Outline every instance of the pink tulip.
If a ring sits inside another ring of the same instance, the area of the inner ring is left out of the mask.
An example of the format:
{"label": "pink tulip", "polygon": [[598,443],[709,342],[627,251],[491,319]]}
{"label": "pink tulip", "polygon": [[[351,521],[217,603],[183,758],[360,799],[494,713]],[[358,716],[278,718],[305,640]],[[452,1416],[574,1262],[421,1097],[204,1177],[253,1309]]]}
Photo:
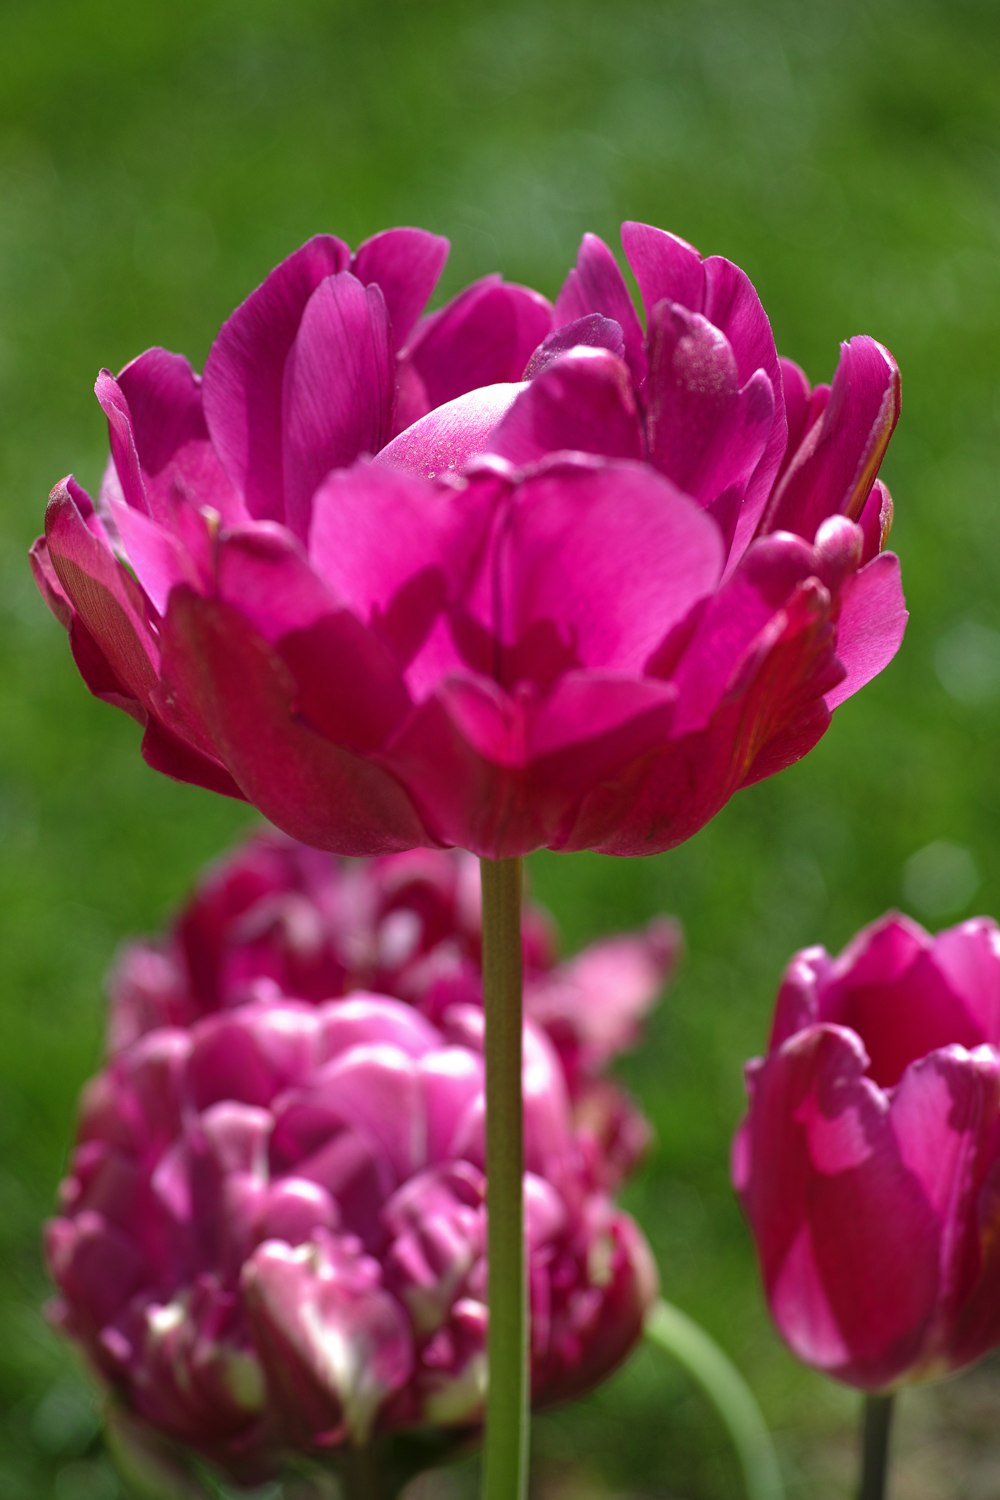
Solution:
{"label": "pink tulip", "polygon": [[932,937],[906,918],[890,915],[865,930],[834,960],[821,947],[804,950],[791,961],[780,992],[768,1056],[748,1066],[749,1113],[734,1143],[734,1179],[756,1241],[768,1301],[779,1330],[799,1358],[846,1382],[873,1392],[940,1375],[975,1360],[1000,1342],[1000,929],[988,918],[975,919]]}
{"label": "pink tulip", "polygon": [[[111,980],[110,1044],[119,1051],[158,1026],[188,1027],[201,1018],[254,1000],[284,995],[316,1004],[361,989],[381,992],[408,1002],[436,1024],[455,1003],[481,1005],[481,900],[476,860],[460,851],[415,850],[370,861],[344,861],[270,832],[253,835],[203,878],[165,940],[130,944],[121,954]],[[647,1126],[627,1096],[602,1072],[610,1061],[637,1041],[642,1021],[668,978],[680,942],[676,925],[661,917],[642,931],[599,940],[568,961],[556,962],[554,930],[541,909],[527,902],[523,922],[526,1010],[557,1051],[581,1138],[589,1141],[594,1170],[610,1187],[630,1171],[648,1140]]]}
{"label": "pink tulip", "polygon": [[690,837],[741,788],[796,761],[823,735],[833,709],[887,665],[906,621],[895,558],[881,552],[892,510],[876,475],[899,410],[898,374],[889,354],[868,337],[846,344],[833,385],[810,391],[800,371],[777,357],[767,318],[744,273],[648,226],[626,226],[624,243],[646,305],[645,337],[610,251],[590,236],[554,310],[527,289],[482,282],[421,322],[417,317],[441,264],[443,242],[414,230],[387,231],[351,255],[337,240],[315,239],[278,267],[221,329],[200,381],[181,357],[153,349],[96,387],[110,426],[112,458],[96,507],[72,477],[54,489],[34,569],[49,604],[69,630],[77,664],[91,689],[144,724],[144,755],[159,770],[254,802],[272,822],[305,842],[353,855],[449,844],[497,858],[541,848],[653,854]]}
{"label": "pink tulip", "polygon": [[[485,1369],[484,1108],[481,1010],[456,1003],[437,1026],[402,1001],[360,991],[348,998],[308,1004],[276,995],[203,1016],[185,1027],[161,1026],[123,1047],[85,1091],[76,1150],[47,1239],[48,1262],[59,1290],[53,1313],[131,1418],[250,1481],[277,1471],[291,1454],[318,1456],[418,1428],[474,1429],[481,1419]],[[634,1344],[656,1283],[648,1252],[636,1227],[596,1185],[573,1122],[559,1059],[538,1029],[525,1034],[526,1193],[533,1398],[541,1404],[577,1394],[605,1376]]]}

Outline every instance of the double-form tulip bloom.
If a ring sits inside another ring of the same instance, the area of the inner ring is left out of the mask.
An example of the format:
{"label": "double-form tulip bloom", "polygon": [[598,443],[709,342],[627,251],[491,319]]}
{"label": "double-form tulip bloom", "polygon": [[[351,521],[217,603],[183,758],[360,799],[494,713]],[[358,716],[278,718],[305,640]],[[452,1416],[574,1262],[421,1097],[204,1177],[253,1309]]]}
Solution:
{"label": "double-form tulip bloom", "polygon": [[387,231],[352,254],[332,237],[314,239],[274,270],[220,330],[200,380],[181,357],[152,349],[96,387],[111,430],[111,459],[96,506],[72,477],[55,487],[34,564],[42,591],[70,632],[76,662],[92,690],[142,722],[146,759],[169,774],[248,799],[295,838],[349,855],[453,844],[491,858],[520,855],[540,846],[640,855],[665,849],[690,836],[739,788],[790,765],[820,738],[835,707],[881,669],[897,650],[905,618],[895,559],[882,551],[891,505],[876,475],[899,410],[898,372],[886,350],[863,336],[846,343],[832,386],[810,389],[798,368],[778,358],[766,314],[743,271],[646,225],[626,225],[623,245],[644,299],[645,331],[610,251],[590,236],[554,307],[529,290],[487,280],[424,319],[419,316],[443,260],[443,242],[415,230]]}
{"label": "double-form tulip bloom", "polygon": [[[154,1028],[118,1051],[85,1093],[77,1145],[46,1247],[59,1295],[53,1311],[138,1427],[194,1449],[240,1479],[255,1481],[279,1470],[291,1455],[319,1458],[418,1428],[472,1429],[481,1421],[485,1378],[486,1280],[482,1010],[462,1003],[450,1006],[437,1025],[399,999],[362,993],[311,1004],[272,994],[182,1025]],[[656,1278],[638,1228],[607,1197],[576,1134],[562,1068],[544,1034],[529,1025],[525,1034],[526,1211],[532,1395],[539,1404],[575,1395],[611,1371],[637,1339]]]}
{"label": "double-form tulip bloom", "polygon": [[939,1375],[972,1361],[1000,1343],[1000,930],[991,919],[976,919],[932,937],[906,918],[888,916],[861,933],[837,959],[814,947],[793,958],[780,991],[768,1056],[748,1067],[750,1110],[734,1144],[734,1179],[755,1237],[770,1310],[784,1338],[799,1358],[840,1379],[872,1392]]}
{"label": "double-form tulip bloom", "polygon": [[[116,1052],[161,1026],[187,1027],[200,1019],[256,1000],[284,996],[315,1004],[361,989],[383,993],[411,1004],[435,1024],[454,1003],[481,1005],[481,898],[476,860],[458,851],[416,850],[366,861],[346,861],[267,831],[253,835],[204,876],[165,941],[132,943],[122,952],[111,979],[109,1045]],[[641,1022],[667,981],[680,942],[676,924],[662,917],[641,931],[601,939],[566,961],[557,963],[555,933],[544,912],[526,902],[522,922],[526,1013],[556,1049],[580,1135],[591,1140],[595,1168],[610,1185],[629,1170],[647,1141],[646,1125],[627,1096],[603,1073],[609,1061],[637,1041]]]}

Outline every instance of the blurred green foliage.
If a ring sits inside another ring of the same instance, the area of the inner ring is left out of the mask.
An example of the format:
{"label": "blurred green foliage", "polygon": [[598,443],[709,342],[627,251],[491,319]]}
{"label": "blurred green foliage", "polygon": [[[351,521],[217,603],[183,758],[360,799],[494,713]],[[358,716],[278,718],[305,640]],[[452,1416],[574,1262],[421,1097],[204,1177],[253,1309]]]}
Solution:
{"label": "blurred green foliage", "polygon": [[[497,0],[493,6],[316,0],[176,0],[168,7],[111,7],[94,0],[2,0],[0,7],[0,619],[0,952],[5,970],[0,1040],[0,1492],[8,1500],[114,1500],[123,1493],[100,1449],[92,1401],[69,1353],[45,1328],[38,1238],[70,1140],[77,1089],[99,1059],[103,974],[119,940],[161,924],[200,866],[251,821],[246,810],[154,776],[139,760],[135,727],[87,697],[60,632],[35,595],[24,561],[50,486],[69,469],[94,486],[105,457],[104,425],[89,389],[100,363],[117,368],[146,344],[162,343],[202,361],[219,321],[280,257],[318,228],[355,240],[391,223],[415,222],[448,234],[455,245],[443,291],[494,268],[554,294],[586,228],[614,240],[621,217],[647,218],[745,266],[761,291],[782,350],[827,379],[840,337],[872,331],[894,350],[904,373],[904,417],[884,471],[898,502],[895,534],[914,620],[898,662],[840,713],[827,739],[800,767],[740,797],[688,847],[651,861],[543,857],[533,861],[534,890],[558,915],[569,945],[668,908],[684,920],[689,954],[641,1052],[622,1070],[657,1125],[658,1145],[629,1199],[650,1233],[670,1297],[703,1321],[751,1376],[778,1434],[793,1496],[845,1493],[853,1398],[798,1370],[766,1325],[748,1243],[728,1186],[727,1143],[741,1110],[741,1061],[764,1043],[775,982],[792,949],[818,940],[839,948],[858,926],[895,904],[938,926],[978,909],[1000,911],[1000,802],[994,745],[1000,723],[996,481],[1000,422],[1000,97],[994,73],[1000,13],[986,0],[845,0],[837,5],[721,0]],[[662,1358],[645,1351],[591,1402],[537,1423],[538,1465],[570,1473],[564,1493],[718,1500],[738,1493],[737,1474],[711,1412]]]}

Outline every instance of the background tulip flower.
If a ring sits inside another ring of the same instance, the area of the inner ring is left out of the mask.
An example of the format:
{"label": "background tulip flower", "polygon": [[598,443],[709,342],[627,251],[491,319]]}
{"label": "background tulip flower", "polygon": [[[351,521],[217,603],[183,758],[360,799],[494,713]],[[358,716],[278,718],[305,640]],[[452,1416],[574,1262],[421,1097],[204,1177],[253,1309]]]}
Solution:
{"label": "background tulip flower", "polygon": [[825,731],[833,708],[887,664],[899,644],[905,618],[895,559],[881,553],[891,509],[876,474],[898,412],[898,374],[888,353],[867,337],[846,344],[832,387],[810,391],[800,371],[777,358],[767,318],[745,274],[649,226],[628,225],[624,242],[646,305],[645,335],[610,252],[590,236],[555,308],[525,289],[484,282],[418,322],[443,257],[443,242],[414,230],[387,231],[351,255],[339,241],[320,237],[283,262],[221,329],[200,382],[182,358],[154,349],[97,385],[111,433],[112,460],[96,507],[72,477],[55,488],[34,562],[40,587],[70,632],[76,661],[92,690],[142,721],[146,759],[172,775],[249,799],[280,827],[309,843],[352,854],[451,844],[497,859],[543,847],[649,854],[688,838],[740,788],[799,759]]}
{"label": "background tulip flower", "polygon": [[[482,1014],[478,1007],[455,1003],[436,1026],[410,1004],[359,992],[349,998],[308,1004],[276,994],[176,1026],[159,1026],[121,1048],[85,1092],[75,1153],[47,1239],[48,1262],[60,1292],[52,1310],[130,1417],[249,1481],[274,1473],[292,1455],[326,1456],[418,1428],[473,1429],[481,1420],[484,1385],[485,1283]],[[533,1397],[539,1404],[575,1395],[604,1376],[632,1347],[656,1284],[640,1232],[596,1183],[574,1126],[559,1059],[540,1031],[526,1034],[525,1110],[528,1138],[526,1194]]]}
{"label": "background tulip flower", "polygon": [[[131,943],[121,952],[110,980],[109,1044],[114,1053],[161,1027],[188,1027],[202,1018],[277,995],[318,1004],[360,990],[383,992],[414,1006],[435,1025],[455,1003],[482,1005],[482,911],[476,860],[460,851],[417,850],[368,861],[345,861],[270,831],[253,834],[204,876],[164,940]],[[590,1141],[593,1169],[611,1186],[630,1170],[648,1140],[647,1126],[632,1102],[603,1072],[611,1061],[638,1039],[641,1023],[670,975],[680,941],[677,925],[663,917],[643,930],[599,940],[564,962],[557,962],[555,929],[541,908],[526,902],[522,920],[526,1013],[556,1049],[581,1141]]]}
{"label": "background tulip flower", "polygon": [[837,959],[820,948],[805,949],[792,960],[781,986],[768,1055],[748,1066],[749,1110],[734,1147],[733,1175],[756,1242],[768,1302],[777,1327],[797,1356],[829,1374],[873,1393],[942,1374],[978,1358],[1000,1342],[1000,929],[988,918],[975,919],[933,937],[905,918],[889,915],[861,933]]}

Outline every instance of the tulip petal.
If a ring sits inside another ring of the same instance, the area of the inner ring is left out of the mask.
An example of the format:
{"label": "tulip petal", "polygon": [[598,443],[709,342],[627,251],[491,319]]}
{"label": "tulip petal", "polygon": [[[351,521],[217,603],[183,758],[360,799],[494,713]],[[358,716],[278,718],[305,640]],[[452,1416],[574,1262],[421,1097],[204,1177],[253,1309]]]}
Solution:
{"label": "tulip petal", "polygon": [[378,452],[374,461],[376,466],[431,479],[460,471],[474,458],[487,451],[494,451],[493,440],[495,430],[511,409],[518,396],[527,389],[523,383],[506,382],[480,388],[442,404],[401,432]]}
{"label": "tulip petal", "polygon": [[821,1025],[798,1034],[755,1070],[742,1155],[749,1172],[739,1189],[754,1232],[771,1309],[782,1334],[801,1359],[864,1388],[878,1390],[891,1384],[918,1356],[933,1316],[940,1286],[938,1222],[920,1182],[900,1156],[885,1097],[864,1075],[866,1057],[854,1033]]}
{"label": "tulip petal", "polygon": [[321,1061],[356,1048],[388,1041],[396,1051],[417,1061],[440,1046],[440,1034],[417,1010],[400,1006],[398,1002],[385,996],[361,991],[356,991],[335,1006],[325,1008],[321,1015],[319,1044]]}
{"label": "tulip petal", "polygon": [[876,480],[862,509],[857,522],[863,534],[862,562],[867,563],[884,550],[892,527],[893,517],[893,501],[887,488],[881,480]]}
{"label": "tulip petal", "polygon": [[652,1007],[674,963],[680,943],[679,928],[662,918],[642,933],[617,935],[592,943],[585,951],[529,983],[526,993],[526,1008],[533,1022],[566,1043],[571,1056],[589,1073],[605,1067],[614,1057],[636,1043],[643,1018]]}
{"label": "tulip petal", "polygon": [[975,1029],[975,1040],[1000,1048],[1000,931],[995,920],[983,917],[970,920],[939,934],[934,949],[934,964],[949,988],[954,1004],[966,1011]]}
{"label": "tulip petal", "polygon": [[490,385],[519,381],[531,354],[552,330],[552,309],[547,300],[528,288],[503,282],[494,275],[474,284],[419,325],[407,353],[423,383],[430,408],[436,408],[468,392]]}
{"label": "tulip petal", "polygon": [[[298,719],[330,739],[356,750],[379,747],[408,709],[409,700],[398,671],[379,639],[351,612],[339,607],[290,536],[280,528],[272,532],[258,528],[228,535],[219,546],[217,572],[218,598],[233,605],[275,650],[295,680]],[[364,692],[356,691],[356,682],[364,682]]]}
{"label": "tulip petal", "polygon": [[744,510],[734,540],[734,554],[739,555],[754,533],[787,444],[787,424],[783,404],[778,399],[782,389],[782,376],[770,324],[756,291],[746,273],[724,257],[713,256],[702,260],[695,248],[675,236],[648,225],[628,221],[622,228],[622,241],[627,258],[639,284],[649,320],[656,305],[664,298],[702,316],[726,337],[734,353],[740,385],[747,382],[761,369],[770,383],[775,401],[773,424],[761,460],[748,487]]}
{"label": "tulip petal", "polygon": [[157,649],[147,618],[143,595],[128,572],[115,559],[108,544],[92,532],[80,510],[80,493],[70,479],[52,491],[46,515],[46,537],[49,557],[60,585],[81,623],[121,691],[139,705],[146,705],[157,680]]}
{"label": "tulip petal", "polygon": [[[461,491],[371,463],[331,476],[316,497],[310,541],[310,561],[334,595],[352,609],[404,669],[409,691],[419,698],[447,673],[463,665],[464,658],[455,640],[448,618],[472,590],[486,554],[498,493],[507,493],[503,480],[483,479]],[[490,658],[489,641],[476,643],[485,668]]]}
{"label": "tulip petal", "polygon": [[703,317],[665,300],[651,309],[649,333],[649,374],[646,393],[650,460],[684,491],[706,506],[731,485],[744,493],[765,451],[774,425],[774,393],[765,373],[757,370],[741,388],[734,352],[725,336]]}
{"label": "tulip petal", "polygon": [[286,524],[301,537],[307,535],[312,497],[318,485],[331,469],[347,467],[361,455],[378,452],[391,433],[395,379],[386,305],[378,287],[365,287],[350,274],[342,273],[323,280],[307,302],[285,364],[282,398],[283,422],[283,470]]}
{"label": "tulip petal", "polygon": [[883,553],[846,581],[840,595],[836,649],[838,657],[846,670],[843,680],[826,695],[827,706],[832,710],[876,676],[894,657],[902,641],[908,616],[901,588],[898,557],[890,553]]}
{"label": "tulip petal", "polygon": [[238,1010],[208,1018],[200,1025],[186,1069],[186,1091],[191,1104],[201,1113],[222,1100],[267,1108],[279,1093],[310,1066],[317,1052],[317,1019],[313,1009],[305,1005],[297,1007],[287,1004],[260,1015],[252,1028],[246,1026]]}
{"label": "tulip petal", "polygon": [[642,459],[644,444],[631,379],[620,359],[604,349],[575,346],[571,351],[547,364],[518,395],[489,438],[488,451],[522,467],[543,460],[551,453],[567,449],[623,459]]}
{"label": "tulip petal", "polygon": [[938,1328],[929,1332],[923,1358],[932,1358],[946,1347],[957,1310],[969,1292],[980,1267],[980,1230],[976,1205],[985,1176],[994,1162],[1000,1107],[1000,1057],[993,1048],[981,1047],[971,1051],[951,1044],[915,1061],[904,1073],[890,1103],[890,1118],[902,1162],[917,1178],[940,1224],[940,1284],[935,1320]]}
{"label": "tulip petal", "polygon": [[150,717],[141,744],[142,757],[151,768],[180,782],[201,787],[238,800],[246,800],[243,793],[226,770],[212,754],[201,752],[154,717]]}
{"label": "tulip petal", "polygon": [[232,606],[200,598],[182,588],[174,591],[164,629],[164,665],[166,674],[208,725],[221,758],[245,796],[276,824],[303,841],[349,854],[370,854],[426,844],[428,839],[406,794],[391,775],[339,745],[328,742],[296,720],[294,679],[275,653]]}
{"label": "tulip petal", "polygon": [[591,313],[558,327],[536,349],[524,372],[524,380],[532,380],[565,354],[580,348],[604,349],[623,361],[625,357],[625,342],[621,325],[613,320],[596,313]]}
{"label": "tulip petal", "polygon": [[810,426],[798,451],[793,456],[760,524],[763,531],[790,530],[811,540],[826,517],[841,513],[854,521],[861,515],[901,409],[899,373],[891,354],[873,339],[860,335],[842,345],[840,360],[822,416]]}
{"label": "tulip petal", "polygon": [[[962,928],[933,939],[911,919],[890,913],[859,934],[837,961],[823,963],[813,977],[814,993],[820,1006],[819,1020],[853,1028],[864,1039],[870,1062],[870,1075],[883,1089],[896,1085],[912,1062],[951,1043],[970,1048],[990,1040],[977,1010],[983,994],[987,1011],[1000,986],[1000,978],[990,972],[997,966],[987,947],[981,948],[981,961],[963,975],[972,944]],[[945,966],[960,954],[960,967],[952,979]],[[966,984],[974,973],[979,985]]]}
{"label": "tulip petal", "polygon": [[815,554],[796,537],[780,536],[756,543],[724,585],[708,600],[674,664],[675,649],[669,641],[662,655],[651,663],[651,670],[672,678],[679,690],[677,733],[702,728],[762,644],[771,645],[776,619],[798,591],[816,572]]}
{"label": "tulip petal", "polygon": [[653,681],[603,678],[596,674],[572,674],[561,681],[551,698],[532,703],[514,700],[486,680],[452,677],[419,707],[386,752],[386,762],[412,790],[430,829],[442,843],[458,842],[480,856],[500,858],[562,843],[562,828],[594,783],[620,776],[626,766],[666,740],[673,708],[673,687]]}
{"label": "tulip petal", "polygon": [[554,632],[564,652],[563,672],[577,666],[589,670],[640,674],[650,656],[667,636],[716,585],[723,561],[717,527],[682,493],[643,466],[628,463],[601,465],[556,463],[525,479],[515,492],[510,521],[497,552],[495,582],[491,588],[494,616],[492,631],[501,652],[495,674],[505,687],[532,676],[547,687],[551,679],[539,654],[542,631]]}
{"label": "tulip petal", "polygon": [[570,272],[555,304],[555,321],[557,328],[591,314],[598,313],[617,323],[622,331],[626,361],[636,383],[641,384],[645,377],[646,367],[642,330],[621,271],[611,250],[598,236],[588,233],[583,237],[576,265]]}
{"label": "tulip petal", "polygon": [[67,631],[70,627],[73,615],[72,605],[64,592],[54,565],[46,537],[36,538],[29,551],[29,561],[37,587],[51,613]]}
{"label": "tulip petal", "polygon": [[339,1246],[314,1242],[294,1248],[275,1241],[262,1245],[245,1267],[243,1283],[255,1341],[262,1350],[272,1393],[281,1413],[306,1442],[329,1446],[339,1442],[367,1443],[382,1404],[409,1377],[414,1355],[408,1322],[400,1305],[378,1286],[374,1264],[349,1255]]}
{"label": "tulip petal", "polygon": [[379,286],[387,307],[394,351],[404,345],[438,280],[449,252],[449,240],[417,228],[397,227],[377,234],[362,243],[352,257],[351,270],[362,284]]}
{"label": "tulip petal", "polygon": [[203,378],[204,411],[212,441],[226,470],[254,518],[284,518],[284,470],[282,450],[282,398],[285,362],[298,333],[303,312],[314,291],[325,278],[345,270],[351,257],[346,244],[331,236],[316,236],[283,261],[231,316],[223,326],[209,354]]}
{"label": "tulip petal", "polygon": [[108,415],[115,465],[121,486],[121,499],[111,494],[111,508],[118,522],[130,512],[148,515],[163,525],[172,526],[179,503],[213,511],[227,523],[244,516],[242,504],[223,468],[210,441],[202,404],[201,382],[184,357],[156,348],[145,351],[122,370],[116,381],[105,371],[97,382],[97,394]]}

